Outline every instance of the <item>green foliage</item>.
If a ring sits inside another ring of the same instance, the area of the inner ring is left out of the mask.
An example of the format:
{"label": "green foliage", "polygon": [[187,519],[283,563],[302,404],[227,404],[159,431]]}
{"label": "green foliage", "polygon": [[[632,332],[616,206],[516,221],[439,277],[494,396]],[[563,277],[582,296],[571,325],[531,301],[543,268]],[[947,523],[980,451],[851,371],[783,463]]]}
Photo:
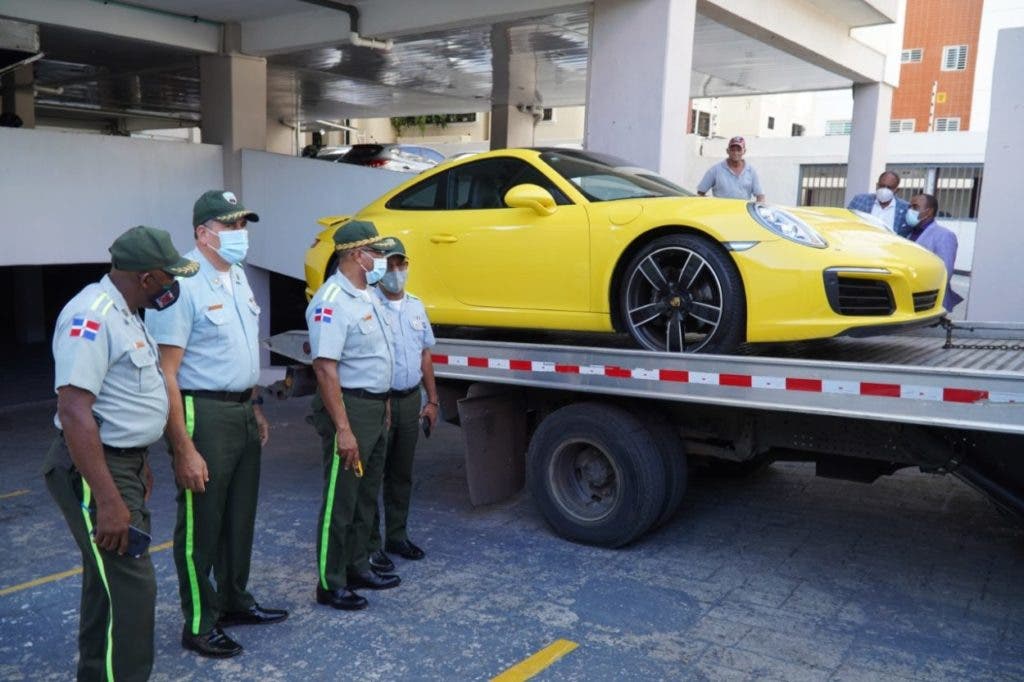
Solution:
{"label": "green foliage", "polygon": [[391,117],[390,122],[397,135],[400,135],[403,129],[414,126],[419,130],[422,136],[428,126],[436,126],[444,130],[451,123],[475,121],[475,114],[434,114],[432,115],[427,115],[396,117]]}

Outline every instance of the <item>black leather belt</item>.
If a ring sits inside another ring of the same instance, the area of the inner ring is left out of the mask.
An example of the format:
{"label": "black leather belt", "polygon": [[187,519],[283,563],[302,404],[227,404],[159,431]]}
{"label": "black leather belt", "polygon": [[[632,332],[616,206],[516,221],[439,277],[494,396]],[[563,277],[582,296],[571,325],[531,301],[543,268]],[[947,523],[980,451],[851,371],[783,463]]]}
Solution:
{"label": "black leather belt", "polygon": [[144,454],[148,451],[146,447],[139,447],[123,448],[115,447],[103,444],[104,451],[107,453],[122,456],[131,456]]}
{"label": "black leather belt", "polygon": [[204,398],[226,402],[242,403],[248,401],[252,395],[252,389],[237,392],[229,391],[189,390],[184,389],[180,391],[182,395]]}
{"label": "black leather belt", "polygon": [[383,401],[387,400],[389,396],[389,392],[377,393],[372,392],[359,388],[346,388],[342,387],[343,394],[365,399]]}
{"label": "black leather belt", "polygon": [[420,385],[418,383],[417,385],[408,389],[402,390],[396,390],[392,389],[390,392],[391,396],[397,398],[405,398],[414,393],[418,393],[420,389]]}

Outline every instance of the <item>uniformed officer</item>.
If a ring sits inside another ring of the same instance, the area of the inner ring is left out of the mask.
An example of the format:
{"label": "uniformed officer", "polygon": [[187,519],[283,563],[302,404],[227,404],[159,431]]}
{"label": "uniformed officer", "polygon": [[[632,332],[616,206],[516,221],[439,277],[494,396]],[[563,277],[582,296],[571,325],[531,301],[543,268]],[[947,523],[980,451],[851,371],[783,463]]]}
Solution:
{"label": "uniformed officer", "polygon": [[[193,219],[196,248],[187,255],[199,263],[200,275],[182,286],[180,303],[171,310],[147,316],[147,324],[158,343],[170,401],[170,414],[166,431],[179,490],[174,553],[184,620],[181,646],[207,657],[230,657],[242,652],[242,647],[221,629],[227,625],[276,623],[287,618],[287,611],[261,607],[247,589],[259,485],[261,446],[267,443],[269,427],[261,411],[256,383],[259,376],[258,322],[260,311],[242,266],[248,245],[247,221],[258,222],[257,214],[246,209],[230,191],[214,190],[204,193],[194,204]],[[216,589],[210,580],[211,569],[216,580]]]}
{"label": "uniformed officer", "polygon": [[[390,395],[391,419],[382,485],[386,542],[383,549],[410,560],[421,560],[426,554],[408,538],[407,524],[412,486],[412,466],[421,420],[427,420],[427,434],[436,424],[439,406],[430,350],[436,343],[424,306],[417,297],[405,291],[409,262],[401,240],[393,238],[387,252],[388,268],[375,290],[390,317],[393,334],[393,353],[395,364]],[[369,539],[370,565],[383,571],[394,571],[395,565],[382,548],[378,513],[376,508]],[[422,403],[421,386],[426,395],[426,403]]]}
{"label": "uniformed officer", "polygon": [[99,282],[88,286],[66,304],[58,318],[53,340],[57,410],[53,423],[62,431],[50,447],[44,466],[46,485],[61,510],[82,553],[83,572],[79,638],[78,680],[147,680],[152,667],[156,582],[147,548],[130,541],[150,532],[150,516],[145,504],[153,485],[146,449],[160,437],[166,423],[168,406],[164,382],[157,359],[157,347],[138,314],[139,308],[166,308],[175,302],[180,287],[175,277],[190,277],[198,272],[198,264],[179,255],[166,231],[138,225],[118,237],[111,246],[112,270]]}
{"label": "uniformed officer", "polygon": [[385,589],[397,586],[401,581],[396,575],[372,571],[366,549],[383,470],[387,433],[388,392],[392,382],[393,365],[390,324],[378,298],[367,289],[386,273],[385,247],[373,223],[351,220],[334,233],[339,268],[317,291],[306,310],[313,365],[319,388],[314,404],[313,422],[323,441],[324,475],[323,502],[318,520],[317,537],[318,582],[316,589],[316,602],[340,609],[353,610],[367,607],[367,600],[353,591],[360,588]]}

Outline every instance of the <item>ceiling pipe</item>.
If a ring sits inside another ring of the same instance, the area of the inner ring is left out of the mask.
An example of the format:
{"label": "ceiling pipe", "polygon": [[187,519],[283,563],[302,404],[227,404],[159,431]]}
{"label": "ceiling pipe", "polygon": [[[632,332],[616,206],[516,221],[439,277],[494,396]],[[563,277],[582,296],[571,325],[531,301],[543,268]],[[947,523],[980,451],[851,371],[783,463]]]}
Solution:
{"label": "ceiling pipe", "polygon": [[389,39],[383,40],[363,37],[359,32],[359,24],[360,16],[358,7],[350,4],[345,4],[331,0],[299,0],[310,4],[344,12],[350,17],[350,32],[349,39],[352,44],[359,47],[365,47],[389,52],[393,47],[393,40]]}

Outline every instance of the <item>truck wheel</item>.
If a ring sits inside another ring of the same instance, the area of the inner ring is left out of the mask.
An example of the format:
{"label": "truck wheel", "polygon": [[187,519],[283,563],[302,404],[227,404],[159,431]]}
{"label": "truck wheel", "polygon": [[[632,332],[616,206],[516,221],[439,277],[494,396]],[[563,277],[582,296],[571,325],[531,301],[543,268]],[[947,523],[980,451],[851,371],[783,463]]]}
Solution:
{"label": "truck wheel", "polygon": [[663,510],[666,495],[664,466],[659,448],[648,430],[639,419],[621,408],[599,403],[578,403],[561,408],[544,419],[532,437],[527,455],[527,477],[530,490],[546,520],[558,534],[572,541],[608,547],[619,547],[632,541],[650,528]]}
{"label": "truck wheel", "polygon": [[638,414],[643,420],[658,447],[662,457],[665,472],[666,492],[664,504],[652,527],[657,528],[672,519],[680,507],[686,490],[688,479],[688,464],[682,440],[676,430],[671,427],[667,417],[659,412]]}

